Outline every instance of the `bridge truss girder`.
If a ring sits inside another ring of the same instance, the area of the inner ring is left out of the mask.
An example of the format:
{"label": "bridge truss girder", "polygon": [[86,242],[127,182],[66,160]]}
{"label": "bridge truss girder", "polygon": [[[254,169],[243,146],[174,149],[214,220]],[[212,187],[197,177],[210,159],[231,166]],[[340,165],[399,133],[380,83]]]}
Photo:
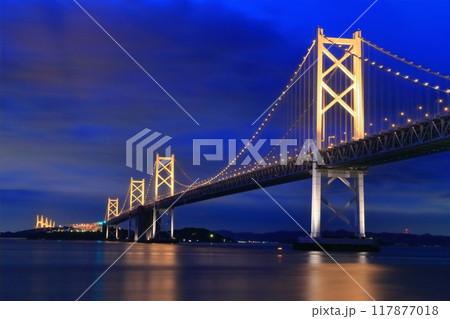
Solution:
{"label": "bridge truss girder", "polygon": [[[351,165],[359,164],[368,165],[375,163],[379,164],[391,161],[391,158],[403,159],[450,150],[450,116],[447,115],[397,128],[392,130],[379,133],[351,143],[342,144],[322,152],[326,165],[330,166]],[[429,144],[429,148],[424,146]],[[414,149],[419,150],[414,153]]]}

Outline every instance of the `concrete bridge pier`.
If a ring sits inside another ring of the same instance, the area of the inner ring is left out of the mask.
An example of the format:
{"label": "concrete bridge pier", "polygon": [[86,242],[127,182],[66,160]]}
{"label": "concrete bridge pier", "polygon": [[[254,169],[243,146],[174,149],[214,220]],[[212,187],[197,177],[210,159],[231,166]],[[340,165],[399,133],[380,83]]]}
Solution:
{"label": "concrete bridge pier", "polygon": [[174,208],[170,209],[170,235],[171,239],[174,239],[174,209],[172,209]]}
{"label": "concrete bridge pier", "polygon": [[154,238],[156,237],[157,229],[158,220],[159,212],[155,206],[153,208],[152,221],[153,219],[153,226],[151,232],[152,230],[152,238]]}
{"label": "concrete bridge pier", "polygon": [[134,231],[134,241],[138,241],[139,237],[139,217],[137,214],[134,218],[134,226],[135,224]]}
{"label": "concrete bridge pier", "polygon": [[118,225],[112,225],[106,224],[105,227],[105,239],[108,240],[115,240],[119,239],[119,229]]}
{"label": "concrete bridge pier", "polygon": [[[365,213],[364,190],[364,176],[368,171],[364,169],[333,169],[319,168],[317,163],[313,163],[312,173],[312,191],[311,214],[311,237],[316,238],[321,238],[321,211],[322,203],[334,213],[328,217],[325,224],[336,218],[340,219],[355,230],[355,237],[361,238],[365,238]],[[324,190],[336,180],[340,181],[354,194],[351,198],[341,206],[336,206],[324,196]],[[351,223],[349,219],[344,215],[344,211],[353,205],[355,209],[354,223]]]}
{"label": "concrete bridge pier", "polygon": [[[135,219],[130,217],[128,220],[127,238],[127,241],[131,241],[132,240],[131,235],[131,231],[133,227],[135,230],[136,226],[135,228],[136,223],[134,222],[134,226],[133,225],[133,221],[136,221],[135,220]],[[134,237],[133,238],[134,240]]]}
{"label": "concrete bridge pier", "polygon": [[163,208],[158,208],[154,207],[153,210],[153,221],[152,234],[152,238],[156,238],[159,232],[162,231],[162,227],[161,222],[162,216],[164,213],[168,215],[170,219],[170,230],[168,230],[171,239],[174,239],[174,209],[172,208],[168,210]]}
{"label": "concrete bridge pier", "polygon": [[152,238],[151,233],[151,227],[153,223],[151,214],[145,214],[144,211],[144,206],[140,206],[136,209],[136,213],[134,219],[135,227],[134,240],[137,241],[147,241],[151,239]]}

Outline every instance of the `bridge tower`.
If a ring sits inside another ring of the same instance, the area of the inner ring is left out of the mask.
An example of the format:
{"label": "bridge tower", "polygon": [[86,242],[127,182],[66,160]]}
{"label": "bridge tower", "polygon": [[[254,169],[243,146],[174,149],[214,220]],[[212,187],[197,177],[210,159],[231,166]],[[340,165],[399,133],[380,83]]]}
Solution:
{"label": "bridge tower", "polygon": [[[130,179],[129,198],[129,205],[130,212],[135,208],[139,209],[139,205],[140,206],[144,205],[145,187],[145,179],[139,180],[135,180],[132,178]],[[138,214],[133,218],[130,217],[128,220],[128,239],[131,239],[131,234],[132,222],[134,219],[134,240],[137,241],[140,235],[140,231],[147,229],[149,225],[149,221],[144,223],[145,217]],[[147,240],[150,234],[150,229],[147,232]]]}
{"label": "bridge tower", "polygon": [[169,157],[160,157],[159,154],[156,154],[155,173],[155,200],[158,200],[159,194],[159,188],[165,186],[169,187],[170,195],[173,196],[174,194],[174,153]]}
{"label": "bridge tower", "polygon": [[49,221],[48,217],[45,217],[44,219],[44,215],[36,215],[36,222],[35,229],[42,228],[54,228],[56,223],[51,218]]}
{"label": "bridge tower", "polygon": [[44,225],[44,216],[42,215],[36,215],[36,223],[35,227],[36,229],[39,228],[45,228]]}
{"label": "bridge tower", "polygon": [[[362,68],[362,60],[358,58],[362,56],[362,44],[361,31],[353,32],[353,38],[334,38],[325,36],[322,28],[317,28],[317,75],[316,114],[316,142],[319,149],[331,146],[326,144],[327,139],[326,118],[327,113],[333,108],[340,107],[349,114],[352,120],[350,137],[355,140],[364,138],[364,102]],[[321,167],[314,161],[312,169],[311,236],[317,238],[321,237],[321,209],[322,203],[334,213],[328,220],[337,217],[355,229],[355,236],[361,238],[365,237],[364,174],[368,171],[363,169],[334,170]],[[340,180],[352,192],[354,196],[340,207],[335,206],[324,196],[323,191],[336,180]],[[348,85],[339,93],[327,84],[325,79],[329,79],[338,68],[343,73]],[[355,217],[353,226],[343,212],[352,205],[356,206]],[[331,46],[341,46],[346,48],[343,57],[336,57],[331,51]],[[350,58],[352,61],[345,66],[343,62]],[[324,45],[329,45],[327,49]],[[323,177],[326,181],[322,182]]]}
{"label": "bridge tower", "polygon": [[[326,133],[326,113],[332,109],[340,106],[343,110],[349,114],[352,119],[352,134],[348,134],[355,140],[364,138],[364,102],[362,68],[362,60],[357,57],[362,57],[362,44],[361,31],[357,31],[353,33],[353,38],[336,38],[324,36],[323,29],[318,27],[316,40],[317,46],[317,83],[316,106],[316,143],[319,149],[322,149],[327,138]],[[345,77],[347,87],[342,89],[342,92],[337,92],[326,83],[326,79],[330,79],[338,68]],[[341,46],[346,48],[344,55],[340,58],[335,56],[331,51],[331,46]],[[352,59],[350,69],[343,64],[347,59]],[[328,49],[324,46],[329,44]]]}
{"label": "bridge tower", "polygon": [[[170,196],[173,196],[175,191],[174,184],[174,170],[175,162],[174,153],[170,156],[162,157],[156,154],[155,169],[155,187],[154,191],[155,195],[155,202],[158,200],[160,192],[160,188],[168,188]],[[174,230],[174,210],[172,209],[167,213],[170,218],[170,237],[174,238],[173,234]],[[156,223],[159,214],[158,209],[154,206],[153,217],[153,238],[156,234]]]}
{"label": "bridge tower", "polygon": [[119,229],[118,225],[110,225],[109,226],[108,221],[112,218],[119,216],[119,202],[118,198],[114,199],[108,197],[108,201],[106,215],[106,222],[107,220],[106,227],[106,239],[109,239],[111,230],[115,230],[115,239],[118,239],[119,237],[118,231]]}
{"label": "bridge tower", "polygon": [[139,206],[144,204],[145,183],[145,179],[139,180],[135,180],[131,177],[130,186],[130,197],[129,195],[130,210],[132,210],[135,205]]}

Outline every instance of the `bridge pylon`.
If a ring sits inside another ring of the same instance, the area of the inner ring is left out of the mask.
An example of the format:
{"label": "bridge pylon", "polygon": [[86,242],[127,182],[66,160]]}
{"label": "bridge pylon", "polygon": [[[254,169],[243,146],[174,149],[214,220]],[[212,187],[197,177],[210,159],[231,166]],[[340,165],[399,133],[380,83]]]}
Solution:
{"label": "bridge pylon", "polygon": [[145,179],[139,180],[134,180],[132,177],[130,180],[130,194],[129,198],[130,210],[132,210],[135,205],[138,206],[144,205],[145,184]]}
{"label": "bridge pylon", "polygon": [[[343,138],[346,142],[348,137],[356,140],[364,138],[364,104],[362,62],[358,57],[362,56],[362,42],[361,31],[357,31],[353,33],[353,38],[342,38],[326,37],[323,32],[323,28],[318,28],[316,41],[317,45],[317,81],[316,104],[316,143],[319,149],[330,146],[326,144],[327,140],[326,113],[330,111],[336,105],[340,106],[344,111],[350,115],[351,120],[350,127],[345,128],[345,134]],[[347,87],[337,89],[328,84],[329,80],[336,76],[337,73],[345,76]],[[332,46],[340,46],[345,47],[345,54],[341,57],[336,57],[331,49]],[[324,46],[328,44],[328,49]]]}
{"label": "bridge pylon", "polygon": [[[169,190],[170,196],[173,196],[175,191],[174,184],[175,181],[174,176],[175,158],[173,153],[171,156],[162,157],[156,154],[155,169],[155,202],[158,200],[160,192],[160,188],[165,188]],[[155,206],[153,210],[153,220],[152,237],[156,238],[157,228],[161,224],[157,222],[161,213],[159,209]],[[170,219],[170,236],[172,240],[174,237],[174,209],[170,209],[167,213]]]}
{"label": "bridge pylon", "polygon": [[56,223],[51,219],[50,219],[47,217],[44,218],[44,215],[36,215],[36,222],[35,229],[42,228],[54,228]]}
{"label": "bridge pylon", "polygon": [[[322,203],[334,213],[327,218],[326,223],[330,222],[334,218],[339,218],[352,228],[354,229],[355,237],[361,238],[365,238],[365,213],[364,190],[364,176],[368,170],[360,169],[336,169],[318,168],[317,163],[313,163],[312,174],[312,194],[311,217],[311,237],[317,238],[321,237],[321,211]],[[335,205],[324,196],[323,191],[332,184],[335,180],[340,180],[354,195],[339,208]],[[344,211],[353,205],[355,208],[354,223],[352,224],[348,218],[344,215]],[[322,183],[323,178],[327,179]]]}
{"label": "bridge pylon", "polygon": [[117,197],[116,199],[108,198],[108,201],[106,213],[106,236],[105,234],[106,239],[110,239],[110,235],[111,236],[115,235],[115,239],[119,239],[119,235],[118,231],[119,229],[118,225],[111,225],[107,222],[112,218],[119,216],[119,200]]}
{"label": "bridge pylon", "polygon": [[[362,57],[362,42],[361,31],[354,32],[352,38],[337,38],[325,36],[322,28],[318,28],[316,43],[317,47],[316,110],[316,144],[320,150],[330,147],[330,138],[348,142],[364,138],[364,100],[362,66],[362,60],[357,57]],[[311,233],[311,237],[317,238],[321,237],[321,212],[322,204],[333,212],[326,222],[338,217],[355,230],[355,236],[361,238],[365,237],[364,183],[365,170],[351,169],[332,169],[319,167],[317,163],[313,163],[312,172]],[[336,206],[324,196],[323,191],[336,180],[340,180],[346,187],[352,191],[354,196],[340,207]],[[341,108],[350,120],[348,126],[342,127],[342,136],[330,135],[330,128],[327,128],[327,115],[337,108]],[[350,222],[343,212],[352,205],[356,207],[354,223]],[[345,86],[335,87],[331,84],[334,77],[344,77]],[[346,52],[341,56],[335,56],[332,46],[344,47]],[[323,184],[322,179],[327,179]]]}
{"label": "bridge pylon", "polygon": [[160,157],[159,154],[156,154],[155,171],[155,201],[158,200],[159,194],[159,189],[165,186],[169,187],[170,196],[174,196],[174,153],[169,157]]}
{"label": "bridge pylon", "polygon": [[[145,179],[140,180],[136,180],[130,177],[129,196],[129,208],[131,212],[133,209],[137,209],[144,204],[145,198]],[[131,240],[131,230],[133,227],[134,222],[134,240],[137,241],[139,237],[142,230],[147,228],[149,226],[146,224],[142,224],[142,218],[139,214],[135,214],[137,215],[133,218],[130,217],[128,220],[128,240]],[[150,234],[150,231],[147,232]]]}
{"label": "bridge pylon", "polygon": [[36,215],[36,223],[35,227],[36,229],[39,228],[43,228],[43,223],[44,223],[43,219],[43,215]]}

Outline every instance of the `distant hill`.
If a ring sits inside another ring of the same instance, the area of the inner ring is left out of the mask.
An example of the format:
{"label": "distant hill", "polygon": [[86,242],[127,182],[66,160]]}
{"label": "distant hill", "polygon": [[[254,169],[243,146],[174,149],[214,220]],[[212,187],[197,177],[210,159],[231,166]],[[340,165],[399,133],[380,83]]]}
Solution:
{"label": "distant hill", "polygon": [[104,235],[100,232],[66,232],[52,231],[55,229],[32,229],[16,232],[10,232],[0,233],[0,237],[13,238],[41,239],[56,240],[104,240]]}
{"label": "distant hill", "polygon": [[[390,245],[427,246],[450,246],[450,236],[433,235],[427,234],[422,235],[390,233],[385,232],[381,233],[376,233],[368,232],[366,237],[371,237],[379,239],[382,245]],[[307,236],[301,231],[280,231],[264,233],[238,232],[233,232],[225,230],[220,230],[215,232],[217,233],[237,241],[253,242],[251,241],[264,242],[293,243],[297,241],[298,237],[303,236]],[[336,231],[325,231],[321,234],[326,237],[353,237],[353,233],[345,230],[340,230]]]}
{"label": "distant hill", "polygon": [[39,229],[28,229],[30,230],[26,230],[15,232],[4,232],[0,233],[0,237],[15,238],[26,238],[46,231],[47,230]]}
{"label": "distant hill", "polygon": [[[10,232],[0,233],[0,237],[36,239],[61,240],[105,240],[103,232],[68,232],[54,231],[57,229],[32,229],[16,232]],[[194,243],[198,242],[205,243],[203,242],[212,243],[234,243],[235,241],[230,238],[204,228],[185,228],[178,230],[174,230],[174,236],[181,242],[190,242]],[[120,238],[124,239],[128,236],[125,230],[121,229],[119,234]],[[169,233],[160,233],[160,239],[167,237],[168,239]]]}
{"label": "distant hill", "polygon": [[184,228],[179,230],[174,230],[174,237],[180,242],[200,242],[223,243],[232,243],[236,242],[235,240],[226,235],[220,234],[218,232],[214,232],[207,229],[201,228]]}
{"label": "distant hill", "polygon": [[[285,243],[292,243],[297,241],[299,236],[306,236],[302,231],[280,231],[264,233],[240,232],[233,232],[225,230],[213,231],[203,228],[198,228],[190,227],[177,230],[174,230],[174,236],[181,242],[225,243],[246,242],[262,242]],[[428,246],[445,246],[450,247],[450,236],[446,236],[426,234],[422,235],[390,233],[385,232],[381,233],[376,233],[368,232],[367,236],[379,239],[382,246],[383,245]],[[0,233],[0,237],[10,237],[34,239],[78,240],[104,240],[104,235],[100,232],[53,232],[49,229],[44,230],[40,229],[33,229],[16,232],[10,232]],[[325,237],[352,237],[353,233],[343,230],[336,231],[325,231],[321,233]],[[126,238],[127,235],[125,230],[121,230],[120,238]]]}
{"label": "distant hill", "polygon": [[225,230],[220,230],[215,232],[232,239],[236,241],[255,242],[270,242],[287,243],[291,243],[296,241],[301,234],[299,231],[279,231],[266,233],[262,233],[242,232],[237,233]]}

